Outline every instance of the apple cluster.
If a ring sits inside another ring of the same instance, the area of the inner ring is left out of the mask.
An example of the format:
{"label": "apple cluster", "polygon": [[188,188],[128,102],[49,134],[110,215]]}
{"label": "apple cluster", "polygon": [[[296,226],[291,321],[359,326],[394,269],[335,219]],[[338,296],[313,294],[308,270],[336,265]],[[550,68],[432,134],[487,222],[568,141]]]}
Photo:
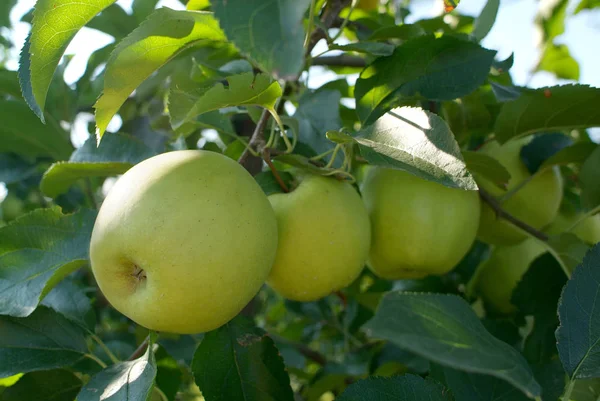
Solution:
{"label": "apple cluster", "polygon": [[[497,217],[488,205],[481,202],[477,192],[451,188],[400,170],[368,166],[358,173],[360,193],[348,182],[298,171],[293,172],[295,187],[291,192],[266,195],[250,174],[234,160],[217,153],[198,150],[187,150],[161,154],[137,164],[119,179],[102,204],[93,231],[90,250],[92,269],[102,292],[115,308],[139,324],[153,330],[180,333],[194,333],[212,330],[228,322],[255,296],[265,282],[285,298],[297,301],[314,301],[346,287],[359,276],[365,264],[378,276],[390,280],[419,278],[448,273],[466,255],[476,238],[495,246],[491,257],[477,270],[475,286],[485,301],[501,313],[511,313],[514,308],[510,303],[511,292],[532,261],[544,251],[544,247],[508,222]],[[532,177],[520,158],[520,149],[528,142],[528,138],[501,144],[494,142],[487,143],[480,151],[497,159],[511,174],[510,184],[504,190],[483,179],[478,179],[478,184],[500,199],[505,210],[535,228],[557,233],[569,228],[578,216],[557,216],[562,198],[562,179],[557,169],[549,169]],[[600,239],[600,220],[595,216],[579,225],[576,234],[590,243]]]}

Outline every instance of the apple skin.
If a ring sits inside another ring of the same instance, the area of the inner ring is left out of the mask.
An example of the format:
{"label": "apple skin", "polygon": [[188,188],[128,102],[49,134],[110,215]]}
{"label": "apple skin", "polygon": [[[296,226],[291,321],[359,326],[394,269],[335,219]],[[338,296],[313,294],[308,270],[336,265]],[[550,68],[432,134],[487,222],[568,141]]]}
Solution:
{"label": "apple skin", "polygon": [[370,225],[367,213],[358,193],[350,184],[331,178],[313,175],[298,175],[294,178],[300,181],[299,186],[289,193],[275,194],[268,196],[277,217],[279,239],[276,259],[267,282],[274,290],[287,299],[304,302],[317,300],[347,286],[357,278],[364,267],[370,246]]}
{"label": "apple skin", "polygon": [[516,308],[511,302],[512,293],[520,280],[529,268],[530,265],[537,257],[546,252],[546,249],[535,239],[530,238],[515,245],[505,246],[497,246],[493,251],[489,259],[485,261],[479,269],[475,278],[477,291],[487,305],[491,306],[493,310],[502,314],[511,314],[516,312]]}
{"label": "apple skin", "polygon": [[422,278],[429,275],[441,275],[451,270],[467,253],[474,241],[479,223],[480,201],[477,191],[468,191],[446,187],[440,184],[423,179],[404,171],[374,167],[370,167],[361,186],[362,196],[370,216],[372,227],[372,244],[368,265],[375,274],[386,279],[409,279]]}
{"label": "apple skin", "polygon": [[581,219],[581,214],[577,213],[564,213],[560,212],[552,223],[545,231],[547,234],[554,235],[560,234],[571,228],[576,223],[578,224],[570,231],[583,241],[589,244],[593,245],[600,242],[600,213],[586,218],[582,222],[577,223]]}
{"label": "apple skin", "polygon": [[119,311],[140,325],[153,330],[184,334],[204,332],[218,328],[239,313],[259,290],[270,272],[277,245],[277,229],[275,216],[266,196],[252,177],[236,162],[218,153],[195,150],[185,150],[161,154],[139,163],[123,175],[111,190],[101,207],[92,233],[90,253],[93,272],[100,288],[110,303]]}
{"label": "apple skin", "polygon": [[[518,219],[535,228],[540,230],[552,222],[558,213],[562,199],[563,189],[562,178],[557,168],[552,168],[546,170],[526,184],[506,201],[501,204],[504,209]],[[520,149],[530,141],[531,137],[516,139],[501,145],[497,141],[492,141],[483,146],[479,151],[497,159],[507,170],[511,176],[507,191],[512,189],[531,176],[525,165],[520,158]],[[482,203],[481,209],[481,221],[478,233],[479,239],[490,244],[499,245],[513,245],[526,239],[527,235],[508,221],[498,218],[493,210],[487,203]],[[490,181],[481,178],[477,180],[478,185],[496,197],[500,197],[507,192],[499,188]]]}

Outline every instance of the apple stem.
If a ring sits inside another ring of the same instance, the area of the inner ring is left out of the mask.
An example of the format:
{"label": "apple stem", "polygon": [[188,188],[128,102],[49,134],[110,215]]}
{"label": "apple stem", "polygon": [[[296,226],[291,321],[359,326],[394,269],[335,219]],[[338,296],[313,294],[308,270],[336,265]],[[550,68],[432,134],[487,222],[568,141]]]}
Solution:
{"label": "apple stem", "polygon": [[479,194],[482,200],[488,204],[495,212],[497,216],[506,220],[516,226],[535,237],[543,241],[548,241],[549,237],[544,233],[534,228],[520,220],[515,217],[502,208],[501,204],[487,191],[480,187],[479,190]]}
{"label": "apple stem", "polygon": [[290,190],[281,177],[272,162],[269,148],[265,148],[262,153],[263,159],[269,167],[271,171],[277,182],[283,191],[283,192],[287,193],[291,191]]}

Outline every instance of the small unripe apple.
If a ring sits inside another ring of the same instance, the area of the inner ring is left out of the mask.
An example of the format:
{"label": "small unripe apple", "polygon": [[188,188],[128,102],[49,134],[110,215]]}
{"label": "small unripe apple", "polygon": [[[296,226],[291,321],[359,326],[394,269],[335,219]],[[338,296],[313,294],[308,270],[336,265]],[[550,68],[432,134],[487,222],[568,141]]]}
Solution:
{"label": "small unripe apple", "polygon": [[277,243],[277,230],[275,216],[266,196],[255,181],[242,166],[221,154],[205,151],[187,150],[161,154],[139,163],[123,175],[112,188],[101,207],[92,233],[90,253],[92,269],[101,290],[114,307],[137,323],[152,330],[185,334],[209,331],[223,325],[240,312],[258,291],[267,277],[274,259]]}
{"label": "small unripe apple", "polygon": [[0,217],[7,221],[11,221],[15,219],[25,213],[25,202],[15,195],[10,192],[6,197],[0,204],[1,212]]}
{"label": "small unripe apple", "polygon": [[[541,230],[553,221],[559,210],[563,192],[562,179],[558,169],[554,167],[545,170],[525,184],[507,200],[501,203],[502,208],[518,219],[535,228]],[[482,147],[479,151],[496,159],[507,169],[511,176],[507,190],[502,190],[491,182],[483,178],[476,180],[479,186],[499,198],[531,177],[531,175],[522,161],[520,155],[521,148],[530,141],[532,137],[527,137],[510,141],[502,145],[495,141],[491,141]],[[481,221],[478,233],[479,239],[490,244],[501,245],[511,245],[525,240],[527,235],[511,223],[497,216],[496,212],[486,203],[482,201]]]}
{"label": "small unripe apple", "polygon": [[367,173],[361,186],[362,196],[370,216],[372,227],[372,244],[368,264],[375,274],[385,279],[405,279],[420,278],[430,275],[441,275],[451,270],[465,255],[474,242],[479,222],[480,202],[477,192],[451,188],[423,179],[404,171],[371,167]]}
{"label": "small unripe apple", "polygon": [[520,280],[529,268],[530,265],[537,257],[546,252],[546,249],[535,239],[530,238],[515,245],[507,246],[497,246],[493,251],[489,259],[482,264],[479,269],[475,278],[477,291],[484,301],[496,311],[505,314],[510,314],[515,312],[516,308],[511,302],[512,293]]}
{"label": "small unripe apple", "polygon": [[314,301],[345,287],[354,281],[363,269],[367,257],[370,244],[370,225],[367,213],[358,193],[350,184],[331,178],[313,175],[296,175],[299,185],[292,192],[269,195],[269,199],[277,217],[279,238],[276,259],[267,282],[276,291],[287,299],[298,301]]}
{"label": "small unripe apple", "polygon": [[592,245],[600,242],[600,214],[587,217],[582,221],[579,221],[582,217],[580,213],[559,213],[553,223],[544,231],[551,235],[554,235],[562,233],[568,230],[583,241]]}

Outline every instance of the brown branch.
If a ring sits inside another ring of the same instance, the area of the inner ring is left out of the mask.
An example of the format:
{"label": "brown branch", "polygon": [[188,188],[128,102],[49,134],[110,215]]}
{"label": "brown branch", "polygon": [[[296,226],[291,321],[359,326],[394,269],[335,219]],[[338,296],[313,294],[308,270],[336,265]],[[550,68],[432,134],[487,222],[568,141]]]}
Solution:
{"label": "brown branch", "polygon": [[321,66],[330,66],[353,67],[365,67],[367,64],[365,59],[361,57],[348,55],[340,55],[338,56],[333,56],[317,57],[312,60],[312,65]]}
{"label": "brown branch", "polygon": [[544,241],[548,241],[548,236],[544,233],[534,228],[513,216],[513,215],[504,210],[499,202],[487,191],[480,187],[479,190],[479,194],[482,200],[488,204],[495,212],[497,216],[506,220],[526,232],[539,239]]}
{"label": "brown branch", "polygon": [[[270,116],[269,111],[265,109],[262,113],[258,122],[251,138],[248,144],[248,148],[253,148],[262,143],[264,143],[264,134],[267,122]],[[238,160],[238,164],[239,163],[246,168],[248,168],[247,163],[248,158],[251,154],[247,147]]]}
{"label": "brown branch", "polygon": [[279,174],[279,173],[273,164],[271,160],[271,158],[270,149],[265,148],[262,152],[263,159],[266,163],[270,169],[277,182],[281,188],[285,193],[289,193],[290,191],[288,187],[283,180]]}
{"label": "brown branch", "polygon": [[150,337],[148,335],[144,340],[138,347],[131,355],[128,359],[130,361],[137,359],[142,356],[145,352],[148,346]]}
{"label": "brown branch", "polygon": [[[352,0],[328,0],[325,8],[320,17],[321,25],[327,29],[333,26],[334,22],[336,21],[341,10],[350,4]],[[307,57],[319,41],[327,37],[326,33],[321,27],[316,27],[312,33],[306,53]]]}
{"label": "brown branch", "polygon": [[327,359],[324,355],[319,352],[312,349],[306,345],[301,343],[293,342],[277,335],[270,333],[268,335],[276,342],[282,343],[294,347],[301,354],[307,358],[320,365],[323,366],[327,363]]}

